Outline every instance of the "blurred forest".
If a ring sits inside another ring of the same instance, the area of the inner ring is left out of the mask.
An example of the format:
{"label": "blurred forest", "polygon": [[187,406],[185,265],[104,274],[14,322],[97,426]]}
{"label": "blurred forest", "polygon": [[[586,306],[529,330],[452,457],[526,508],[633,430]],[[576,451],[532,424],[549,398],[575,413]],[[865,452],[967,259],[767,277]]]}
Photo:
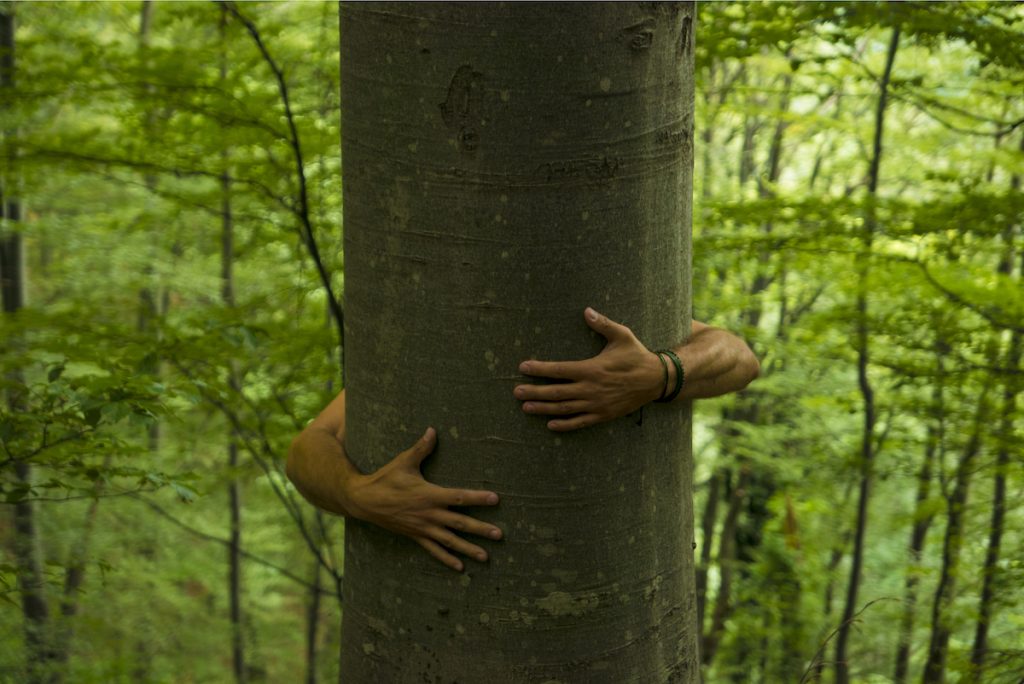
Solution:
{"label": "blurred forest", "polygon": [[[327,3],[4,3],[0,7],[0,251],[5,313],[0,320],[0,682],[335,682],[340,620],[342,522],[307,505],[282,475],[289,440],[341,389],[339,336],[328,292],[343,293],[337,4]],[[695,462],[698,586],[707,682],[1024,682],[1024,530],[1021,336],[1024,331],[1024,5],[995,3],[806,3],[704,3],[699,5],[694,236],[694,317],[741,333],[762,359],[762,377],[745,393],[695,405]],[[849,679],[832,667],[837,658],[850,663]]]}

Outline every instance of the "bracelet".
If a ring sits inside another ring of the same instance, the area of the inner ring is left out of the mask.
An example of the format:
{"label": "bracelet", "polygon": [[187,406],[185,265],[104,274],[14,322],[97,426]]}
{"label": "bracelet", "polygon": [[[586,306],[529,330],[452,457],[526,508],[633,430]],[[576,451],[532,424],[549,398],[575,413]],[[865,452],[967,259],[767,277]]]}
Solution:
{"label": "bracelet", "polygon": [[668,389],[668,382],[669,376],[667,363],[660,352],[652,352],[655,353],[663,368],[663,389],[660,396],[656,401],[661,401],[665,396]]}
{"label": "bracelet", "polygon": [[675,367],[677,372],[674,390],[666,397],[661,398],[657,401],[665,403],[673,401],[677,397],[683,386],[685,379],[685,372],[682,364],[678,356],[672,350],[667,349],[663,350],[659,350],[659,354],[666,354],[670,359]]}

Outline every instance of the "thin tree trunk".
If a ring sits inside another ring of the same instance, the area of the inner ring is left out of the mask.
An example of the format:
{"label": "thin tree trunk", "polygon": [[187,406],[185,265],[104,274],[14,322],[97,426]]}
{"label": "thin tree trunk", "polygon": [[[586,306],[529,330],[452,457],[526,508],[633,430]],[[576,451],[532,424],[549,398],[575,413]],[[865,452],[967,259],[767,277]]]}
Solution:
{"label": "thin tree trunk", "polygon": [[948,520],[944,540],[940,575],[932,610],[932,631],[922,680],[923,684],[942,684],[945,680],[945,667],[948,650],[948,643],[952,630],[950,610],[955,594],[965,522],[965,510],[974,461],[981,448],[983,426],[988,407],[986,386],[978,402],[972,432],[959,458],[955,474],[953,491],[947,500],[947,512]]}
{"label": "thin tree trunk", "polygon": [[317,663],[319,630],[321,603],[321,564],[319,559],[315,559],[313,565],[313,572],[312,585],[310,589],[309,604],[307,609],[306,632],[306,684],[315,684],[318,678],[317,671]]}
{"label": "thin tree trunk", "polygon": [[[832,577],[843,558],[846,546],[850,543],[850,532],[848,529],[839,544],[832,550],[826,569],[826,575],[829,579],[826,584],[824,596],[824,625],[831,625],[832,606],[834,598],[835,584]],[[820,682],[826,665],[824,654],[827,646],[827,642],[821,645],[819,652],[812,663],[810,679],[811,682]],[[849,489],[844,497],[844,505],[849,497]],[[822,641],[827,640],[827,635],[822,635]]]}
{"label": "thin tree trunk", "polygon": [[729,505],[723,524],[717,557],[717,564],[719,568],[719,584],[716,594],[712,622],[702,642],[701,655],[702,663],[706,666],[712,663],[719,644],[722,633],[731,608],[731,594],[732,580],[736,559],[736,533],[738,517],[746,495],[746,487],[749,476],[748,466],[742,466],[739,471],[736,481],[730,495]]}
{"label": "thin tree trunk", "polygon": [[[1004,379],[998,443],[993,484],[993,501],[987,549],[983,569],[983,582],[974,639],[971,652],[971,668],[967,680],[979,684],[984,681],[985,660],[988,649],[988,631],[996,592],[995,588],[1005,521],[1006,493],[1006,481],[1011,455],[1010,443],[1013,437],[1013,425],[1016,414],[1019,381],[1008,374]],[[1015,249],[1014,239],[1018,226],[1010,225],[1004,233],[1005,253],[997,270],[1007,277],[1012,274]],[[1010,341],[1005,355],[1005,368],[1011,373],[1020,366],[1022,351],[1022,336],[1018,330],[1011,333]],[[1011,178],[1011,191],[1018,194],[1021,184],[1021,176],[1015,173]],[[1022,257],[1018,280],[1024,280],[1024,251]],[[1020,150],[1024,152],[1024,135],[1021,136]]]}
{"label": "thin tree trunk", "polygon": [[559,436],[521,412],[511,394],[521,360],[586,358],[605,345],[581,319],[588,304],[625,324],[654,349],[687,335],[693,136],[693,5],[539,3],[517,6],[471,3],[342,6],[343,170],[345,192],[347,448],[360,470],[374,471],[434,426],[440,439],[424,470],[427,478],[442,485],[495,490],[503,497],[498,508],[471,509],[473,516],[500,524],[507,536],[500,543],[473,538],[491,553],[487,564],[470,563],[461,576],[445,569],[411,541],[361,523],[346,520],[343,676],[353,682],[483,681],[524,682],[696,682],[698,678],[688,407],[649,406],[641,423],[627,418]]}
{"label": "thin tree trunk", "polygon": [[[95,497],[89,504],[82,526],[69,554],[66,566],[64,588],[60,603],[60,616],[54,630],[54,639],[53,644],[55,663],[55,681],[65,681],[68,673],[67,667],[75,634],[75,619],[78,613],[82,586],[85,579],[90,546],[100,503],[99,495],[103,489],[103,483],[100,479],[94,485],[93,490]],[[108,472],[111,458],[107,456],[100,468],[101,472]]]}
{"label": "thin tree trunk", "polygon": [[726,470],[715,470],[709,481],[709,489],[701,521],[702,537],[700,559],[697,565],[696,578],[697,611],[698,615],[698,628],[703,634],[707,586],[707,577],[711,559],[711,551],[714,540],[714,531],[717,518],[717,511],[722,480],[726,475]]}
{"label": "thin tree trunk", "polygon": [[930,495],[932,475],[936,454],[942,452],[941,438],[943,431],[941,425],[945,416],[944,393],[945,374],[942,360],[949,350],[939,338],[935,344],[937,372],[933,389],[932,408],[934,419],[929,425],[923,461],[918,473],[913,522],[909,550],[909,562],[912,567],[908,568],[905,580],[903,611],[900,623],[894,680],[895,684],[902,684],[907,680],[914,621],[917,605],[919,574],[917,567],[921,560],[928,531],[935,514],[923,512]]}
{"label": "thin tree trunk", "polygon": [[[155,271],[151,262],[143,266],[143,276],[146,283],[139,291],[139,306],[137,324],[138,331],[143,334],[156,334],[154,330],[161,314],[158,290],[152,283]],[[139,36],[138,51],[141,65],[146,63],[152,24],[153,0],[143,0],[139,17]],[[160,424],[155,419],[147,425],[147,439],[150,452],[155,455],[159,449],[160,435]],[[160,372],[160,360],[154,353],[144,364],[142,371],[158,380]],[[155,115],[151,108],[144,113],[143,127],[148,137],[153,134],[155,126]],[[152,193],[156,189],[157,179],[155,174],[148,172],[143,175],[144,186]],[[152,94],[152,86],[144,86],[140,98],[146,98]],[[146,203],[151,201],[147,196]]]}
{"label": "thin tree trunk", "polygon": [[873,151],[868,174],[868,209],[864,224],[864,253],[858,260],[857,328],[858,382],[864,405],[864,418],[861,451],[861,471],[853,553],[846,599],[836,639],[835,664],[835,684],[848,684],[850,675],[847,651],[849,635],[857,608],[857,599],[860,583],[875,454],[874,442],[875,416],[874,394],[868,377],[869,357],[868,307],[867,294],[870,260],[876,220],[874,204],[877,191],[882,150],[885,111],[891,74],[900,38],[900,28],[897,24],[892,31],[880,87],[873,145]]}
{"label": "thin tree trunk", "polygon": [[[244,644],[244,623],[242,607],[241,504],[240,484],[237,477],[239,462],[239,437],[235,426],[229,426],[227,467],[229,475],[228,491],[230,523],[228,554],[229,608],[232,631],[232,657],[234,677],[237,684],[244,684],[247,679]],[[233,267],[234,263],[234,229],[231,196],[232,189],[228,167],[230,163],[229,153],[226,149],[221,155],[222,171],[220,182],[221,196],[221,269],[222,301],[226,309],[234,309],[235,305]],[[221,4],[221,36],[220,83],[222,89],[226,89],[227,68],[226,41],[228,14],[227,7]],[[242,388],[240,376],[236,361],[231,359],[228,371],[228,383],[233,396],[239,396]]]}
{"label": "thin tree trunk", "polygon": [[[50,611],[46,593],[41,544],[33,501],[28,497],[14,504],[14,536],[13,545],[24,625],[26,652],[26,679],[29,684],[53,683],[56,671],[52,643]],[[15,185],[10,177],[0,177],[0,289],[4,315],[15,315],[24,305],[24,269],[23,246],[20,233],[9,229],[11,223],[20,221],[20,205],[14,197]],[[4,3],[0,8],[0,93],[13,88],[15,81],[15,17],[13,3]],[[23,386],[24,380],[16,370],[10,378],[12,387],[5,397],[12,414],[24,410],[24,398],[19,388]],[[29,487],[33,478],[31,463],[19,461],[14,464],[14,477],[21,486]]]}

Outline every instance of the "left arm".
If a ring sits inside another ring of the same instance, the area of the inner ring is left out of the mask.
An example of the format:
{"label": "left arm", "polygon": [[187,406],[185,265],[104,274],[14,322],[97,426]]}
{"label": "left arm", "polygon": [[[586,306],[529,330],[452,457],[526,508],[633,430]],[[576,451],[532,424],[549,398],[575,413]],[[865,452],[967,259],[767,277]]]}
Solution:
{"label": "left arm", "polygon": [[[527,360],[520,365],[520,372],[532,376],[559,379],[566,382],[547,385],[518,385],[513,394],[522,401],[525,413],[554,416],[547,424],[550,429],[558,431],[574,430],[623,416],[659,398],[667,386],[669,393],[676,384],[676,371],[673,364],[667,362],[669,382],[665,383],[665,368],[656,354],[645,347],[627,326],[617,323],[589,308],[585,313],[586,323],[609,341],[599,355],[582,361],[550,362]],[[759,363],[746,343],[727,331],[693,320],[690,338],[673,349],[684,367],[684,385],[675,401],[712,397],[743,389],[759,375]]]}

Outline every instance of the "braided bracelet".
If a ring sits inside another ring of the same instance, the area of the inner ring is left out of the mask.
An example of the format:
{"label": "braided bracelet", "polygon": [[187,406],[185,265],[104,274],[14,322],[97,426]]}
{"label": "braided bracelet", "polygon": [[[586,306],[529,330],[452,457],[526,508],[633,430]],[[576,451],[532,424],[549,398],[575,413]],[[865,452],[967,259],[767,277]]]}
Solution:
{"label": "braided bracelet", "polygon": [[685,379],[685,372],[681,361],[674,351],[668,349],[657,351],[658,354],[666,354],[671,360],[676,369],[676,380],[674,389],[672,393],[657,400],[657,401],[665,403],[671,402],[677,397],[683,386]]}
{"label": "braided bracelet", "polygon": [[663,389],[660,396],[656,401],[661,401],[665,396],[668,389],[668,381],[669,375],[667,362],[660,352],[655,352],[655,353],[663,368]]}

